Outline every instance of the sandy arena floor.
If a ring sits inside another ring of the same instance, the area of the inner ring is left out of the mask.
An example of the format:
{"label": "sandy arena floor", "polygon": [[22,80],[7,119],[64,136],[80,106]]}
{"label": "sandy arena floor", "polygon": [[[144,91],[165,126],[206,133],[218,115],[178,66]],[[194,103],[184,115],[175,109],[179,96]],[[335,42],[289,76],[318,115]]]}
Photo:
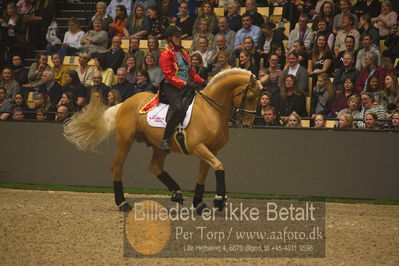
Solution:
{"label": "sandy arena floor", "polygon": [[399,206],[391,206],[356,204],[341,204],[327,203],[326,212],[326,258],[320,259],[263,259],[253,259],[249,258],[241,259],[189,259],[185,258],[163,259],[152,259],[123,258],[123,214],[117,211],[114,205],[113,194],[39,191],[0,189],[0,265],[141,265],[259,265],[399,265]]}

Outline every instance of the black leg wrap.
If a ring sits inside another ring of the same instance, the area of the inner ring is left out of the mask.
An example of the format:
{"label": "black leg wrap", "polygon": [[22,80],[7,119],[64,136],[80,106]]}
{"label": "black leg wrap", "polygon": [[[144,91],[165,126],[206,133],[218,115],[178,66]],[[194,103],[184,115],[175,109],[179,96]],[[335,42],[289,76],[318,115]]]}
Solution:
{"label": "black leg wrap", "polygon": [[197,205],[203,201],[204,188],[204,184],[199,184],[197,183],[195,188],[195,192],[193,200],[193,206],[196,207],[197,207]]}
{"label": "black leg wrap", "polygon": [[180,190],[180,188],[179,186],[173,179],[165,170],[164,172],[157,176],[160,181],[171,191],[176,191]]}
{"label": "black leg wrap", "polygon": [[125,198],[123,192],[123,186],[122,181],[114,181],[113,184],[114,190],[115,202],[118,206],[125,201]]}
{"label": "black leg wrap", "polygon": [[215,171],[216,181],[216,195],[220,196],[225,197],[226,192],[225,181],[225,171],[223,170],[217,170]]}

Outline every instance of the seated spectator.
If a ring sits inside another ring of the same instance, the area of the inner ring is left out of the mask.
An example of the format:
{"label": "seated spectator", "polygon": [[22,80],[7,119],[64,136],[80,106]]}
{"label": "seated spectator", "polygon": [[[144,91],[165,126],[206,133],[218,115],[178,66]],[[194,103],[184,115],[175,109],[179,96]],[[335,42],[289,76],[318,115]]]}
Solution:
{"label": "seated spectator", "polygon": [[48,95],[41,93],[37,93],[34,95],[34,99],[35,105],[34,110],[37,111],[41,109],[43,109],[47,112],[49,112],[56,111],[55,107],[56,106],[51,104],[51,101]]}
{"label": "seated spectator", "polygon": [[195,70],[198,75],[205,80],[209,79],[208,78],[208,71],[203,65],[202,56],[199,54],[198,53],[194,53],[191,57],[191,64]]}
{"label": "seated spectator", "polygon": [[349,52],[345,52],[343,56],[343,66],[341,67],[336,71],[335,76],[333,82],[334,88],[335,86],[336,91],[341,92],[345,91],[344,90],[344,83],[347,78],[351,79],[353,83],[353,85],[355,85],[357,81],[359,76],[359,72],[358,70],[354,68],[354,65],[353,54]]}
{"label": "seated spectator", "polygon": [[[23,87],[27,90],[31,89],[35,89],[42,85],[41,77],[44,71],[49,70],[50,70],[50,66],[46,63],[48,63],[48,58],[45,54],[39,53],[38,53],[36,57],[36,62],[32,63],[32,64],[29,69],[28,76],[28,78],[29,84],[24,84]],[[24,91],[24,97],[27,97],[27,91]]]}
{"label": "seated spectator", "polygon": [[362,37],[363,36],[366,34],[368,34],[370,35],[374,45],[378,47],[379,47],[379,33],[378,29],[375,28],[371,21],[371,17],[369,14],[365,14],[361,16],[359,22],[359,26],[358,30]]}
{"label": "seated spectator", "polygon": [[229,26],[228,20],[226,17],[222,17],[218,19],[218,31],[215,37],[215,42],[213,45],[213,47],[217,47],[216,36],[221,35],[223,35],[226,43],[225,44],[230,51],[233,51],[235,39],[236,37],[236,32],[230,29]]}
{"label": "seated spectator", "polygon": [[340,0],[339,3],[339,7],[341,11],[341,13],[340,13],[334,17],[333,25],[332,30],[334,34],[338,34],[339,31],[345,29],[344,17],[350,15],[351,17],[352,24],[353,28],[357,28],[358,26],[358,17],[354,14],[351,13],[352,4],[350,0]]}
{"label": "seated spectator", "polygon": [[[161,16],[164,16],[170,19],[174,16],[174,14],[176,6],[176,1],[174,0],[161,0],[160,2],[162,3],[158,4],[159,11]],[[187,11],[188,9],[188,4],[187,6]],[[186,3],[187,2],[182,2],[182,3]],[[180,3],[180,8],[181,6],[181,4]],[[181,10],[180,13],[181,15]]]}
{"label": "seated spectator", "polygon": [[235,63],[235,56],[232,50],[228,48],[227,43],[225,37],[225,35],[221,34],[217,34],[215,38],[215,46],[212,51],[211,53],[211,57],[209,59],[207,63],[208,67],[211,68],[216,67],[218,64],[218,57],[221,51],[225,52],[226,55],[227,53],[227,60],[229,65],[234,65]]}
{"label": "seated spectator", "polygon": [[296,80],[299,90],[304,91],[308,91],[308,73],[306,69],[302,66],[299,63],[299,57],[297,53],[295,52],[290,52],[287,57],[288,67],[282,72],[280,84],[284,84],[286,77],[290,74],[294,76],[295,76]]}
{"label": "seated spectator", "polygon": [[288,117],[286,127],[302,127],[301,122],[301,118],[295,111],[291,113]]}
{"label": "seated spectator", "polygon": [[332,67],[333,55],[330,50],[327,44],[327,40],[325,34],[317,36],[315,45],[313,49],[312,56],[308,62],[308,74],[313,77],[314,82],[319,74],[325,73],[329,75],[332,71]]}
{"label": "seated spectator", "polygon": [[24,84],[28,83],[28,72],[23,65],[21,56],[17,55],[13,55],[15,56],[12,56],[12,69],[14,78],[21,86]]}
{"label": "seated spectator", "polygon": [[328,46],[331,50],[334,49],[334,43],[335,37],[334,35],[328,27],[327,21],[323,19],[318,22],[318,26],[317,31],[313,32],[313,33],[315,37],[315,42],[318,40],[316,40],[319,35],[323,35],[326,36]]}
{"label": "seated spectator", "polygon": [[246,51],[242,51],[241,53],[240,51],[239,62],[239,68],[241,68],[249,71],[257,77],[258,77],[259,67],[255,64],[254,59],[250,53],[251,52]]}
{"label": "seated spectator", "polygon": [[41,108],[37,110],[36,115],[36,120],[43,121],[47,120],[47,112],[45,108]]}
{"label": "seated spectator", "polygon": [[257,66],[259,66],[260,58],[260,54],[257,52],[256,47],[252,38],[253,37],[245,37],[243,41],[242,48],[241,52],[246,52],[250,54],[251,54],[252,58],[253,58],[254,62]]}
{"label": "seated spectator", "polygon": [[146,9],[151,6],[155,6],[157,5],[157,1],[155,0],[136,0],[133,7],[133,10],[136,10],[136,7],[140,5],[143,6],[144,9]]}
{"label": "seated spectator", "polygon": [[303,14],[301,15],[300,15],[298,23],[299,27],[291,31],[288,38],[287,51],[292,51],[294,43],[294,41],[299,39],[303,41],[306,49],[308,51],[310,51],[314,40],[314,36],[312,31],[307,25],[307,24],[309,20],[307,15]]}
{"label": "seated spectator", "polygon": [[357,0],[355,4],[353,6],[353,11],[354,9],[356,15],[360,18],[361,16],[365,14],[369,14],[373,18],[378,16],[381,9],[381,5],[380,0]]}
{"label": "seated spectator", "polygon": [[347,36],[353,36],[355,40],[355,44],[354,49],[358,51],[360,39],[360,33],[354,28],[353,27],[355,21],[353,15],[349,14],[345,14],[343,17],[343,21],[342,23],[343,29],[340,29],[336,37],[334,47],[335,55],[338,56],[338,54],[346,49],[345,42]]}
{"label": "seated spectator", "polygon": [[314,128],[325,128],[326,126],[326,120],[325,115],[319,114],[317,114],[314,118]]}
{"label": "seated spectator", "polygon": [[382,66],[386,71],[386,75],[391,74],[397,77],[399,77],[399,69],[398,69],[394,67],[392,59],[396,59],[384,56],[381,60],[382,62]]}
{"label": "seated spectator", "polygon": [[62,86],[56,81],[55,80],[55,76],[54,72],[50,71],[44,71],[42,75],[42,83],[44,84],[39,87],[39,92],[50,97],[51,105],[55,106],[59,101],[62,95]]}
{"label": "seated spectator", "polygon": [[159,42],[157,38],[153,37],[150,36],[148,39],[148,49],[150,54],[154,57],[156,67],[157,66],[159,66],[159,58],[162,51],[161,50],[159,47]]}
{"label": "seated spectator", "polygon": [[379,82],[379,87],[383,88],[385,79],[386,71],[381,67],[377,65],[378,59],[378,55],[375,53],[371,51],[372,52],[365,52],[364,55],[363,59],[365,64],[365,66],[360,72],[356,87],[357,92],[359,93],[365,89],[367,79],[372,75],[377,75],[380,83]]}
{"label": "seated spectator", "polygon": [[356,61],[357,55],[358,50],[357,52],[354,48],[355,46],[355,38],[352,36],[347,36],[345,39],[345,49],[337,54],[339,55],[337,56],[336,57],[334,69],[336,71],[338,69],[343,67],[343,58],[344,54],[348,52],[352,54],[353,60],[353,67],[355,68]]}
{"label": "seated spectator", "polygon": [[261,79],[260,74],[259,77],[263,86],[266,87],[265,91],[269,93],[271,97],[272,102],[276,102],[278,100],[280,92],[281,82],[282,70],[277,68],[278,60],[278,56],[275,54],[271,53],[270,55],[269,53],[269,69],[268,67],[266,71],[268,76],[267,80]]}
{"label": "seated spectator", "polygon": [[[358,117],[361,119],[365,120],[367,114],[372,113],[376,114],[376,118],[379,120],[385,120],[387,115],[387,113],[385,109],[382,105],[374,105],[374,102],[373,95],[369,92],[364,91],[361,93],[362,109]],[[365,128],[366,126],[365,122],[363,121],[358,121],[357,123],[357,127],[360,128]],[[377,124],[378,126],[382,127],[384,126],[384,122],[382,121],[378,121]]]}
{"label": "seated spectator", "polygon": [[212,51],[211,51],[208,43],[208,39],[204,37],[200,37],[199,42],[199,49],[193,52],[193,53],[197,53],[201,55],[202,59],[203,65],[205,68],[208,68],[208,62],[211,58],[212,54]]}
{"label": "seated spectator", "polygon": [[344,79],[343,91],[338,92],[335,99],[332,105],[331,112],[331,116],[333,117],[338,116],[338,114],[342,109],[346,108],[348,101],[349,100],[351,96],[355,95],[355,83],[353,79],[349,77],[348,77]]}
{"label": "seated spectator", "polygon": [[27,25],[28,37],[28,41],[32,50],[41,49],[45,46],[45,38],[44,34],[41,34],[41,28],[47,28],[50,24],[55,14],[55,1],[37,0],[35,3],[34,10],[32,13],[25,17]]}
{"label": "seated spectator", "polygon": [[[113,87],[112,85],[112,90],[108,93],[108,97],[113,90],[115,90],[119,92],[119,97],[122,102],[126,100],[129,96],[130,98],[133,88],[133,84],[131,83],[127,80],[126,69],[122,67],[117,70],[117,82]],[[108,98],[108,103],[109,105],[113,104],[109,101],[109,96]]]}
{"label": "seated spectator", "polygon": [[275,47],[272,49],[272,53],[276,54],[278,57],[278,61],[277,68],[281,70],[283,70],[285,68],[286,62],[287,61],[286,58],[284,51],[285,50],[281,47]]}
{"label": "seated spectator", "polygon": [[[314,35],[316,35],[318,30],[318,25],[319,21],[323,20],[327,22],[327,29],[331,31],[332,31],[332,27],[334,19],[334,6],[332,2],[333,1],[325,0],[320,6],[319,10],[317,10],[317,5],[316,10],[320,12],[318,13],[320,14],[316,15],[313,21],[312,27]],[[321,2],[323,1],[317,1],[319,2],[317,3]]]}
{"label": "seated spectator", "polygon": [[121,15],[120,14],[121,9],[124,9],[125,17],[126,17],[131,14],[132,8],[132,1],[130,0],[111,0],[109,4],[106,9],[106,14],[114,19],[114,23],[117,17]]}
{"label": "seated spectator", "polygon": [[259,40],[261,36],[261,31],[259,27],[255,25],[252,24],[252,20],[250,15],[245,13],[242,17],[242,28],[237,32],[234,44],[234,50],[240,52],[243,48],[243,42],[246,37],[250,37],[254,40],[255,46],[256,47],[258,46]]}
{"label": "seated spectator", "polygon": [[108,102],[108,106],[111,107],[116,105],[120,103],[121,103],[121,96],[119,91],[115,89],[111,89],[109,93],[108,94],[108,98],[107,96]]}
{"label": "seated spectator", "polygon": [[198,51],[199,49],[199,42],[201,38],[205,38],[209,41],[207,42],[212,44],[214,41],[214,35],[209,31],[209,27],[208,22],[204,19],[205,20],[201,20],[198,27],[199,29],[193,36],[193,41],[190,50],[191,52]]}
{"label": "seated spectator", "polygon": [[0,87],[0,120],[7,120],[10,116],[14,107],[8,100],[7,95],[7,91],[4,87]]}
{"label": "seated spectator", "polygon": [[180,10],[180,15],[179,17],[176,21],[176,26],[177,26],[182,29],[183,34],[181,38],[183,39],[187,39],[192,38],[193,29],[195,21],[195,17],[190,16],[189,11],[189,4],[186,2],[182,2],[180,5],[179,12]]}
{"label": "seated spectator", "polygon": [[94,57],[94,72],[98,71],[99,72],[101,73],[101,78],[102,76],[101,82],[105,84],[105,85],[109,87],[115,84],[115,77],[113,69],[107,67],[107,59],[101,54],[96,54]]}
{"label": "seated spectator", "polygon": [[386,38],[386,37],[390,32],[393,28],[395,26],[397,26],[397,20],[398,14],[394,11],[392,9],[391,3],[389,2],[383,2],[381,8],[381,14],[377,17],[372,19],[372,23],[377,23],[377,27],[379,31],[379,36],[382,38]]}
{"label": "seated spectator", "polygon": [[160,84],[164,77],[163,78],[163,73],[159,66],[158,67],[155,63],[155,59],[152,55],[152,54],[147,53],[144,57],[144,61],[142,69],[147,71],[149,75],[151,83],[157,88],[159,88]]}
{"label": "seated spectator", "polygon": [[94,70],[91,66],[88,65],[90,58],[89,54],[85,53],[80,53],[78,59],[79,64],[80,66],[74,70],[77,72],[77,73],[81,83],[86,87],[87,87],[91,86],[92,82],[92,77]]}
{"label": "seated spectator", "polygon": [[6,39],[1,41],[7,43],[11,52],[11,53],[20,54],[25,54],[26,39],[25,36],[27,31],[25,23],[23,19],[23,16],[19,14],[16,4],[13,2],[9,2],[3,15],[0,19],[0,30],[4,32],[3,37]]}
{"label": "seated spectator", "polygon": [[379,49],[379,47],[374,44],[373,41],[372,37],[370,34],[366,34],[362,36],[362,40],[363,48],[358,51],[356,63],[356,69],[360,71],[361,69],[365,67],[365,64],[363,60],[362,60],[364,56],[365,52],[367,52],[371,51],[377,54],[378,58],[378,65],[381,65],[381,55]]}
{"label": "seated spectator", "polygon": [[149,36],[155,37],[159,39],[165,39],[165,37],[164,33],[169,24],[167,17],[158,15],[157,8],[157,6],[151,6],[147,8],[147,17],[149,18],[151,26],[149,33]]}
{"label": "seated spectator", "polygon": [[151,29],[151,26],[149,18],[145,15],[145,8],[141,5],[136,5],[132,14],[128,19],[128,20],[125,26],[124,33],[125,37],[130,38],[134,37],[140,39],[146,39]]}
{"label": "seated spectator", "polygon": [[214,64],[213,64],[211,76],[213,76],[220,72],[227,70],[232,68],[232,67],[229,62],[229,55],[231,55],[227,50],[223,50],[218,53],[217,54],[217,62]]}
{"label": "seated spectator", "polygon": [[143,64],[144,53],[143,51],[139,49],[140,45],[140,41],[138,38],[134,37],[133,37],[131,39],[130,37],[129,49],[128,51],[125,55],[122,65],[127,63],[126,62],[127,58],[131,56],[134,56],[136,65],[136,68],[141,68]]}
{"label": "seated spectator", "polygon": [[[86,87],[82,84],[79,78],[78,73],[74,70],[69,70],[66,75],[65,82],[65,84],[63,88],[63,92],[71,92],[73,96],[73,100],[77,105],[80,108],[84,106],[86,97],[87,91]],[[68,109],[74,112],[76,112],[75,108],[70,108]],[[71,107],[73,106],[68,106]]]}
{"label": "seated spectator", "polygon": [[116,73],[116,71],[122,64],[125,54],[124,50],[121,47],[122,42],[120,37],[116,36],[115,35],[112,39],[112,44],[110,49],[102,55],[106,58],[107,66],[112,69],[113,69],[114,73]]}
{"label": "seated spectator", "polygon": [[0,87],[2,87],[6,89],[8,93],[7,97],[10,102],[14,101],[15,96],[16,94],[21,92],[21,87],[18,82],[14,79],[13,74],[11,68],[7,67],[3,68],[3,69],[1,73],[0,82]]}
{"label": "seated spectator", "polygon": [[138,72],[137,70],[137,80],[135,84],[134,85],[133,90],[131,96],[141,92],[148,92],[157,93],[157,89],[155,86],[154,87],[150,81],[149,75],[147,71],[143,70],[139,70]]}
{"label": "seated spectator", "polygon": [[22,120],[24,119],[24,115],[22,109],[18,107],[17,107],[13,109],[12,114],[12,120]]}
{"label": "seated spectator", "polygon": [[18,13],[22,15],[29,15],[33,14],[33,13],[35,9],[35,4],[33,0],[19,0],[16,5],[17,5],[18,9]]}
{"label": "seated spectator", "polygon": [[271,98],[271,95],[267,92],[262,92],[261,99],[260,97],[259,103],[257,108],[256,113],[257,116],[261,116],[263,117],[265,113],[267,107],[272,106],[273,106]]}
{"label": "seated spectator", "polygon": [[51,57],[51,58],[53,65],[50,70],[54,73],[55,77],[55,81],[62,85],[62,87],[65,83],[65,77],[67,72],[70,68],[67,66],[63,64],[60,54],[58,54],[54,53]]}
{"label": "seated spectator", "polygon": [[389,75],[386,75],[384,85],[385,83],[384,89],[385,93],[384,94],[386,98],[387,104],[387,110],[391,111],[395,110],[396,103],[398,102],[399,98],[399,89],[397,77],[391,74],[387,74]]}
{"label": "seated spectator", "polygon": [[131,55],[127,57],[125,66],[127,73],[126,73],[128,81],[133,84],[136,83],[136,72],[137,72],[135,56]]}
{"label": "seated spectator", "polygon": [[101,19],[94,19],[93,22],[93,30],[90,30],[84,34],[81,40],[82,48],[82,52],[86,52],[87,53],[91,56],[95,53],[101,53],[105,52],[108,46],[108,36],[107,32],[104,31],[102,27],[103,23]]}
{"label": "seated spectator", "polygon": [[[110,24],[109,25],[109,37],[111,38],[115,36],[120,37],[125,37],[124,33],[124,29],[127,22],[130,11],[127,10],[127,7],[130,8],[128,5],[124,6],[125,5],[117,5],[115,8],[115,12],[114,21]],[[132,2],[129,0],[128,0],[130,4]],[[111,5],[111,3],[108,7],[108,9]],[[115,1],[120,1],[118,0],[112,0]],[[123,1],[125,0],[121,0],[121,2]]]}
{"label": "seated spectator", "polygon": [[227,6],[227,12],[225,12],[225,18],[226,16],[229,22],[229,27],[232,31],[237,32],[242,28],[242,18],[240,14],[240,6],[238,2],[236,2],[232,1],[234,2],[229,2]]}
{"label": "seated spectator", "polygon": [[353,116],[350,114],[347,113],[340,116],[338,124],[338,128],[355,128],[354,124],[353,123]]}
{"label": "seated spectator", "polygon": [[70,111],[66,105],[60,105],[57,109],[56,116],[55,120],[58,121],[63,122],[69,117],[69,113]]}
{"label": "seated spectator", "polygon": [[279,118],[277,118],[277,112],[275,107],[271,106],[266,106],[263,113],[263,122],[262,124],[266,126],[283,126],[283,121]]}
{"label": "seated spectator", "polygon": [[106,12],[107,6],[105,2],[99,1],[101,2],[97,2],[96,7],[96,12],[94,16],[92,17],[90,23],[89,21],[88,29],[89,31],[94,29],[94,23],[96,20],[100,20],[101,22],[101,27],[104,31],[108,32],[109,28],[109,26],[113,21],[113,17],[110,16],[106,14]]}
{"label": "seated spectator", "polygon": [[371,92],[372,96],[373,94],[374,104],[382,105],[385,109],[387,109],[387,105],[388,105],[384,89],[382,88],[384,87],[379,87],[379,82],[378,77],[377,75],[373,75],[369,77],[366,84],[365,91]]}
{"label": "seated spectator", "polygon": [[206,21],[210,33],[215,33],[217,32],[218,22],[214,9],[210,1],[204,1],[199,11],[199,14],[196,19],[193,28],[193,32],[194,36],[195,34],[200,32],[200,28],[199,26],[201,21]]}
{"label": "seated spectator", "polygon": [[[398,58],[399,56],[399,33],[398,26],[393,26],[389,34],[387,36],[386,34],[386,39],[384,43],[387,48],[383,53],[384,58],[385,57]],[[399,25],[399,15],[398,18],[397,22]]]}
{"label": "seated spectator", "polygon": [[77,18],[71,17],[68,21],[68,30],[65,34],[64,38],[63,43],[59,45],[55,45],[49,44],[47,46],[47,55],[51,55],[55,53],[59,54],[61,57],[62,62],[64,57],[68,55],[69,56],[74,55],[82,48],[81,41],[82,37],[84,36],[84,32],[80,28],[80,24]]}
{"label": "seated spectator", "polygon": [[[299,60],[299,64],[307,69],[308,68],[308,64],[309,56],[304,46],[304,42],[301,40],[298,40],[294,41],[293,51],[295,51],[298,55]],[[287,66],[288,68],[288,63]]]}
{"label": "seated spectator", "polygon": [[394,113],[393,113],[391,121],[392,127],[391,125],[390,129],[399,130],[399,112],[397,111]]}
{"label": "seated spectator", "polygon": [[352,115],[353,118],[356,119],[360,117],[359,106],[359,98],[357,95],[353,95],[351,96],[350,96],[347,102],[347,107],[338,112],[337,117],[338,118],[339,118],[345,114],[349,114]]}
{"label": "seated spectator", "polygon": [[257,11],[257,5],[255,1],[256,0],[246,0],[245,3],[245,5],[246,9],[245,14],[249,14],[251,17],[253,24],[259,27],[264,23],[264,19],[262,15],[258,12]]}
{"label": "seated spectator", "polygon": [[286,123],[289,115],[294,111],[302,116],[307,116],[306,107],[306,98],[304,93],[298,86],[297,81],[294,75],[290,74],[286,76],[283,82],[283,85],[280,90],[280,97],[275,104],[276,107],[279,112],[280,116]]}
{"label": "seated spectator", "polygon": [[103,104],[108,105],[108,97],[107,97],[110,90],[110,87],[106,85],[102,82],[102,76],[101,72],[97,71],[96,70],[93,74],[93,85],[88,88],[87,97],[88,97],[87,102],[89,105],[91,97],[96,97],[95,95],[93,96],[93,94],[97,93],[101,99],[102,100]]}
{"label": "seated spectator", "polygon": [[70,91],[65,91],[67,92],[63,92],[60,100],[57,105],[57,107],[64,105],[67,107],[70,112],[76,112],[80,110],[80,106],[77,105],[75,95]]}
{"label": "seated spectator", "polygon": [[330,113],[336,94],[335,89],[331,82],[328,73],[323,73],[318,75],[317,81],[317,85],[313,89],[311,104],[311,113],[313,119],[318,114],[326,115]]}
{"label": "seated spectator", "polygon": [[27,104],[26,103],[22,93],[17,93],[14,98],[14,102],[13,103],[14,107],[18,107],[22,109],[25,112],[30,110]]}
{"label": "seated spectator", "polygon": [[264,66],[268,68],[268,61],[267,59],[270,52],[271,54],[273,46],[274,47],[283,47],[282,38],[281,34],[277,33],[276,35],[274,31],[275,25],[271,23],[264,23],[266,24],[262,24],[261,29],[262,34],[257,48],[257,53],[261,55],[259,56],[264,59]]}
{"label": "seated spectator", "polygon": [[371,112],[366,114],[364,120],[366,130],[367,129],[381,129],[381,125],[380,127],[377,123],[378,118],[376,114]]}

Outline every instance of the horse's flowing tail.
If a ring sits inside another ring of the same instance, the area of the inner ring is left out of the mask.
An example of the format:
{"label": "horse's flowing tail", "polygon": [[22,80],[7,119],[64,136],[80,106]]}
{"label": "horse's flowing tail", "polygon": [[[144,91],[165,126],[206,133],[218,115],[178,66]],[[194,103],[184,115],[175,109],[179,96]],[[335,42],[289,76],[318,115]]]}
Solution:
{"label": "horse's flowing tail", "polygon": [[121,104],[116,105],[107,109],[107,106],[104,105],[100,97],[93,95],[89,104],[84,112],[75,113],[69,120],[67,120],[64,126],[64,135],[67,140],[73,144],[80,150],[85,150],[96,151],[96,147],[103,141],[109,137],[113,132],[116,126],[115,116]]}

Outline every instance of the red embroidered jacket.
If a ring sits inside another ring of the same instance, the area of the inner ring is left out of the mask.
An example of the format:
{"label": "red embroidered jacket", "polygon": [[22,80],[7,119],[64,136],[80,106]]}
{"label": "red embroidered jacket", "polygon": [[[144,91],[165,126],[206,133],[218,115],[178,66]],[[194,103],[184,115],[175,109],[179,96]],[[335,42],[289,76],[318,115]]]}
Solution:
{"label": "red embroidered jacket", "polygon": [[[168,45],[165,50],[161,54],[159,60],[159,64],[165,78],[170,84],[180,89],[181,88],[186,85],[186,81],[183,80],[176,76],[178,69],[177,59],[175,53],[177,50],[173,45]],[[190,63],[189,68],[189,74],[190,80],[195,82],[201,85],[204,81],[196,72],[194,68],[193,68]],[[188,53],[182,49],[182,52],[188,63],[190,60]]]}

